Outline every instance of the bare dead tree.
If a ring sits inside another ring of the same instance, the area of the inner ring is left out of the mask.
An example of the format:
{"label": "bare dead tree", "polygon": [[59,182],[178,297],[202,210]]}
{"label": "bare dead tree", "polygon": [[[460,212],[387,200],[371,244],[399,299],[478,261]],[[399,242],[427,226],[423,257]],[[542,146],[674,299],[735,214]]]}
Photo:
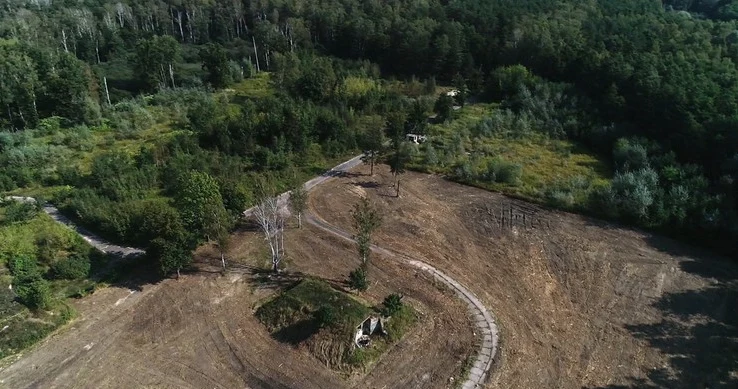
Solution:
{"label": "bare dead tree", "polygon": [[262,231],[263,232],[271,250],[272,268],[274,272],[278,272],[278,266],[282,259],[284,254],[284,239],[283,235],[284,231],[285,218],[280,206],[278,196],[265,196],[259,204],[254,209],[253,214]]}

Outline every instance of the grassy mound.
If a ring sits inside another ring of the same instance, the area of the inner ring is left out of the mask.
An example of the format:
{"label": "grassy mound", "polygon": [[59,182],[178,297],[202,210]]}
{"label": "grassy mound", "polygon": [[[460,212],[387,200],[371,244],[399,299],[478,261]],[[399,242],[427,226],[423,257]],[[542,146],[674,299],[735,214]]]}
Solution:
{"label": "grassy mound", "polygon": [[364,367],[377,359],[412,326],[417,318],[412,307],[405,305],[387,322],[387,336],[377,336],[370,347],[363,349],[356,349],[353,344],[353,337],[356,326],[372,313],[378,314],[378,310],[365,305],[348,295],[334,289],[323,281],[312,279],[304,279],[257,309],[256,316],[276,339],[295,345],[303,345],[316,357],[331,368],[342,370]]}

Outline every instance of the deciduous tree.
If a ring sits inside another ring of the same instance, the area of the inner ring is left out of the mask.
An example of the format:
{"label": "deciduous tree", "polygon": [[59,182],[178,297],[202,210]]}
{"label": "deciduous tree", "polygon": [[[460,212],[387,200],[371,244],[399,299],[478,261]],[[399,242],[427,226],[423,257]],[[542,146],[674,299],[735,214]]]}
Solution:
{"label": "deciduous tree", "polygon": [[303,214],[307,207],[307,202],[308,194],[303,185],[299,185],[294,189],[290,192],[289,199],[289,205],[290,209],[297,219],[298,223],[298,228],[301,228],[301,219]]}

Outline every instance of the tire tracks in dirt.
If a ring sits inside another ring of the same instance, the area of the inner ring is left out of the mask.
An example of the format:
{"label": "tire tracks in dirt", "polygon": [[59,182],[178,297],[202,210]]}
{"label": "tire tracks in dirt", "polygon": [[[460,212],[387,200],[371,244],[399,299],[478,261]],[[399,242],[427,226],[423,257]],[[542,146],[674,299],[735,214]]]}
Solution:
{"label": "tire tracks in dirt", "polygon": [[[455,292],[459,298],[465,302],[476,327],[482,335],[482,340],[474,364],[461,388],[468,389],[483,387],[494,362],[497,352],[499,341],[499,332],[493,317],[481,302],[472,292],[449,276],[423,261],[409,257],[401,253],[374,245],[371,245],[372,250],[389,258],[400,261],[405,264],[419,269],[428,273]],[[336,236],[354,242],[353,237],[349,233],[331,225],[316,215],[309,213],[305,217],[308,223]]]}
{"label": "tire tracks in dirt", "polygon": [[[372,245],[372,250],[385,256],[428,273],[455,292],[460,299],[465,302],[474,321],[475,327],[480,331],[482,338],[476,358],[462,386],[463,389],[470,389],[483,387],[488,377],[495,360],[499,345],[499,331],[492,315],[477,297],[467,288],[446,274],[422,260],[416,259],[396,251]],[[87,241],[102,252],[116,255],[122,258],[141,255],[145,251],[135,248],[117,246],[105,241],[94,234],[76,225],[70,220],[59,213],[58,209],[47,204],[43,209],[52,219],[73,229]],[[347,172],[361,163],[361,157],[357,156],[339,165],[318,177],[313,178],[304,185],[308,191],[318,185]],[[331,225],[316,215],[307,212],[306,220],[313,225],[336,236],[354,242],[353,237],[349,233]],[[286,207],[289,192],[279,195],[279,205]],[[35,199],[27,197],[12,197],[15,201],[35,202]],[[253,213],[253,207],[242,213],[246,218]],[[243,361],[231,350],[232,355],[243,365]],[[220,328],[220,336],[225,337]],[[215,347],[219,348],[215,341]]]}

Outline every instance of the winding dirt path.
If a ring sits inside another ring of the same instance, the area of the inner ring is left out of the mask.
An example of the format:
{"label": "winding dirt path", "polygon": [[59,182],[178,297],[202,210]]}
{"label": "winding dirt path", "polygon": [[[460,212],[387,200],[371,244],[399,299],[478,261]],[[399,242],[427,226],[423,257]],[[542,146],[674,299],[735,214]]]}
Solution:
{"label": "winding dirt path", "polygon": [[[136,257],[145,253],[144,250],[136,248],[119,246],[109,242],[86,229],[79,226],[65,216],[61,214],[57,208],[52,205],[44,204],[43,207],[44,212],[50,216],[53,220],[70,228],[76,232],[86,241],[92,246],[104,253],[114,255],[123,258]],[[5,199],[21,202],[30,203],[36,203],[36,199],[31,197],[13,196],[9,196]]]}
{"label": "winding dirt path", "polygon": [[[458,297],[466,303],[476,326],[482,336],[477,356],[467,378],[462,387],[468,389],[483,387],[491,369],[498,349],[499,337],[498,329],[492,315],[475,295],[467,288],[441,271],[421,260],[412,258],[396,251],[372,245],[372,250],[388,257],[429,273],[456,293]],[[120,246],[112,244],[83,228],[78,226],[59,212],[57,208],[50,205],[45,205],[44,210],[52,219],[73,229],[94,247],[101,251],[123,257],[139,256],[145,252],[141,249]],[[318,185],[347,172],[361,163],[361,157],[357,156],[337,166],[325,173],[308,181],[304,187],[309,191]],[[306,218],[309,223],[334,235],[353,242],[353,238],[350,233],[331,225],[317,215],[308,214]],[[286,207],[289,192],[279,196],[279,203],[280,207]],[[13,196],[8,199],[26,202],[36,202],[34,198]],[[253,207],[243,212],[245,217],[249,217],[253,212]]]}
{"label": "winding dirt path", "polygon": [[[402,262],[406,264],[420,269],[429,273],[456,293],[458,297],[466,303],[477,328],[483,337],[476,359],[462,388],[469,389],[483,387],[489,372],[492,367],[499,343],[499,333],[495,322],[491,314],[475,295],[464,286],[436,268],[420,260],[411,258],[401,253],[374,245],[371,245],[372,250],[385,256]],[[353,242],[353,237],[347,232],[333,226],[314,214],[308,213],[306,217],[307,222],[321,229],[334,235]]]}
{"label": "winding dirt path", "polygon": [[[372,250],[376,252],[432,274],[438,280],[454,291],[460,299],[466,303],[476,326],[482,336],[476,359],[462,388],[469,389],[483,387],[494,362],[495,357],[497,353],[499,341],[499,332],[493,316],[475,295],[467,288],[452,278],[436,268],[421,260],[410,257],[396,251],[372,245]],[[357,156],[337,166],[320,176],[308,181],[305,185],[305,189],[309,191],[318,185],[347,172],[361,163],[361,156]],[[333,226],[315,214],[308,213],[306,216],[307,222],[334,235],[353,242],[354,240],[350,233]],[[289,194],[285,193],[280,196],[280,205],[285,207]],[[253,208],[244,212],[245,217],[251,215]]]}

